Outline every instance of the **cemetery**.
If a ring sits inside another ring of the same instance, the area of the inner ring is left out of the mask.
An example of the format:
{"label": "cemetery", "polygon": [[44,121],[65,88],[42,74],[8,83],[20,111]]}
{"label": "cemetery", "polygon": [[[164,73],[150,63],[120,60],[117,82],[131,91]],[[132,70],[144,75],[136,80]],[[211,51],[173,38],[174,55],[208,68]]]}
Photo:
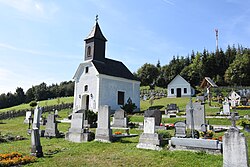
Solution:
{"label": "cemetery", "polygon": [[[25,156],[33,157],[28,166],[43,166],[44,163],[53,165],[72,166],[83,164],[87,166],[96,166],[114,164],[118,166],[122,164],[126,166],[139,166],[138,164],[145,166],[150,163],[156,166],[166,166],[171,164],[174,166],[219,166],[230,163],[248,162],[250,134],[243,127],[238,125],[242,122],[248,122],[243,117],[247,111],[241,110],[236,110],[240,117],[234,114],[235,119],[230,116],[222,118],[210,117],[220,109],[211,107],[206,103],[195,102],[195,98],[192,98],[192,105],[189,98],[175,100],[179,110],[187,115],[173,117],[166,117],[165,109],[155,110],[147,110],[143,112],[138,112],[134,114],[126,114],[122,109],[118,110],[112,115],[108,106],[103,106],[98,115],[97,123],[97,127],[91,127],[83,112],[72,113],[71,123],[64,123],[60,121],[67,118],[72,109],[65,109],[57,111],[59,117],[55,117],[55,111],[40,113],[39,107],[34,110],[31,115],[29,111],[23,116],[2,120],[0,126],[1,135],[8,134],[21,137],[24,139],[2,142],[0,142],[0,154],[7,154],[13,152],[17,152]],[[165,105],[173,103],[172,99],[166,98],[153,100],[155,105],[165,100]],[[141,102],[142,107],[150,107],[149,100]],[[160,126],[163,124],[173,124],[174,128],[164,128]],[[30,125],[24,120],[29,119],[30,116],[33,121]],[[45,125],[42,124],[41,115],[47,120]],[[135,128],[130,128],[129,123],[135,123]],[[224,128],[224,131],[215,131],[216,128]],[[44,131],[44,136],[39,135],[40,131]],[[30,127],[31,134],[26,133]],[[240,141],[241,145],[232,143]],[[230,112],[235,111],[230,108]],[[200,111],[200,115],[195,113]],[[234,156],[239,154],[239,158]],[[192,159],[192,161],[187,161],[187,159]],[[212,105],[218,103],[212,102]],[[222,152],[229,149],[230,151]],[[177,162],[173,160],[177,158]],[[227,161],[232,160],[232,162]]]}
{"label": "cemetery", "polygon": [[47,102],[30,102],[30,106],[18,111],[9,110],[0,112],[0,166],[18,166],[22,165],[33,166],[134,166],[181,166],[186,167],[191,166],[232,167],[236,166],[247,167],[249,163],[250,128],[249,110],[239,106],[247,107],[249,103],[245,91],[237,91],[231,90],[227,95],[214,89],[219,89],[209,76],[202,80],[197,97],[195,97],[195,89],[178,73],[167,86],[167,90],[154,90],[154,83],[150,83],[150,90],[140,90],[140,82],[122,62],[106,58],[105,49],[107,40],[101,31],[97,15],[95,25],[85,40],[85,52],[83,61],[79,65],[73,77],[74,81],[74,98],[68,103],[60,103],[60,97],[57,105],[47,105]]}

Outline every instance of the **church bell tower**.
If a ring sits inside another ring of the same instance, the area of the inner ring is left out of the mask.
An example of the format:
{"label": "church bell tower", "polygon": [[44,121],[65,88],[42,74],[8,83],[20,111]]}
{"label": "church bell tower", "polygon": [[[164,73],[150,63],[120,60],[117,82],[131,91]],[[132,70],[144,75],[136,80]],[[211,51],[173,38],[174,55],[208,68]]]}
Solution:
{"label": "church bell tower", "polygon": [[88,36],[84,41],[85,41],[85,50],[84,61],[90,60],[105,61],[105,52],[106,42],[107,40],[102,33],[100,27],[98,23],[98,14],[96,17],[96,22],[92,30]]}

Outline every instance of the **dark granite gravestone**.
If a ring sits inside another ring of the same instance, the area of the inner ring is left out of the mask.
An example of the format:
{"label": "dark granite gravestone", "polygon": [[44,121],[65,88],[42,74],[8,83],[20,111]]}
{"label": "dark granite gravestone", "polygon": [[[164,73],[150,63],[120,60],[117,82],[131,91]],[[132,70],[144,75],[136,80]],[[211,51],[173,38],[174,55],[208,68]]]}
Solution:
{"label": "dark granite gravestone", "polygon": [[162,114],[160,110],[146,110],[144,113],[144,117],[154,117],[155,119],[155,124],[156,126],[160,126],[160,125],[162,118]]}

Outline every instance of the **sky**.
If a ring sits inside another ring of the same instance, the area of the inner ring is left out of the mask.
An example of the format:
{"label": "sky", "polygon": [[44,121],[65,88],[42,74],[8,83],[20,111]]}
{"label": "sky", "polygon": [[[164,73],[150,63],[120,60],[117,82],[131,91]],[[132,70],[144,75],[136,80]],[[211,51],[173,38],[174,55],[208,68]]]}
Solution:
{"label": "sky", "polygon": [[123,62],[132,72],[135,72],[145,63],[157,64],[158,59],[162,66],[168,64],[171,59],[175,56],[188,56],[192,51],[201,52],[205,49],[211,52],[216,49],[215,29],[219,30],[219,47],[226,51],[227,45],[239,44],[245,47],[249,47],[250,43],[250,1],[236,0],[211,0],[207,1],[195,0],[123,0],[75,0],[71,1],[61,0],[0,0],[0,94],[10,92],[14,93],[17,87],[23,88],[25,92],[30,88],[43,82],[49,85],[71,80],[79,64],[83,62],[84,44],[84,39],[87,37],[95,23],[95,18],[98,14],[98,22],[104,35],[108,41],[106,45],[106,57]]}

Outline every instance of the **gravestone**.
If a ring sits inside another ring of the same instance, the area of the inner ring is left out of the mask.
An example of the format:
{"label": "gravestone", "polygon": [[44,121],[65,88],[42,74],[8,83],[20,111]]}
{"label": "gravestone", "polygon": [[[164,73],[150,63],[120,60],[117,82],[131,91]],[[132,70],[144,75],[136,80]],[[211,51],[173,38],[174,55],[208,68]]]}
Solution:
{"label": "gravestone", "polygon": [[26,111],[26,116],[24,122],[24,123],[28,124],[30,119],[32,116],[32,112],[30,111]]}
{"label": "gravestone", "polygon": [[175,114],[179,112],[179,110],[177,106],[177,104],[176,104],[170,103],[172,104],[168,104],[165,110],[165,114]]}
{"label": "gravestone", "polygon": [[[204,124],[205,124],[205,106],[199,102],[194,102],[196,103],[193,103],[190,105],[190,102],[186,107],[186,120],[187,128],[191,129],[192,119],[193,118],[194,128],[194,129],[199,130],[201,130],[201,125]],[[193,116],[192,118],[191,110],[191,106],[192,105],[193,110],[192,110],[193,112]]]}
{"label": "gravestone", "polygon": [[181,121],[179,121],[174,124],[175,126],[175,137],[186,137],[186,123]]}
{"label": "gravestone", "polygon": [[42,146],[41,146],[39,130],[40,128],[40,120],[42,112],[42,111],[38,105],[37,105],[34,111],[34,120],[32,125],[31,136],[31,155],[34,156],[39,157],[43,157]]}
{"label": "gravestone", "polygon": [[223,114],[226,115],[230,115],[230,107],[229,102],[225,101],[223,103]]}
{"label": "gravestone", "polygon": [[236,166],[243,167],[248,167],[248,151],[247,142],[245,137],[243,133],[240,133],[240,130],[236,127],[235,122],[236,121],[235,116],[233,113],[232,116],[231,121],[232,119],[232,125],[227,132],[226,131],[223,137],[223,167],[232,167]]}
{"label": "gravestone", "polygon": [[54,113],[55,117],[56,117],[60,116],[58,114],[58,110],[55,110]]}
{"label": "gravestone", "polygon": [[60,136],[59,132],[57,128],[57,122],[55,118],[57,116],[54,114],[49,114],[47,120],[46,127],[44,135],[46,137],[58,137]]}
{"label": "gravestone", "polygon": [[162,114],[160,110],[146,110],[144,113],[144,117],[154,117],[155,119],[155,124],[156,126],[160,126],[160,125],[162,118]]}
{"label": "gravestone", "polygon": [[112,129],[110,127],[110,106],[106,105],[102,106],[100,106],[100,108],[98,112],[98,121],[97,119],[98,124],[97,124],[95,140],[97,141],[104,142],[111,142],[112,140]]}
{"label": "gravestone", "polygon": [[68,132],[66,133],[65,138],[67,140],[78,143],[85,142],[92,140],[91,132],[90,132],[88,128],[84,128],[84,113],[80,112],[78,113],[73,113],[72,116],[71,122],[71,126]]}
{"label": "gravestone", "polygon": [[163,149],[159,146],[161,146],[161,142],[160,137],[156,132],[155,134],[155,118],[153,117],[144,117],[144,132],[140,135],[139,142],[137,145],[137,148],[147,149],[156,150],[160,150]]}
{"label": "gravestone", "polygon": [[113,120],[112,127],[122,127],[127,128],[128,120],[126,116],[126,114],[124,110],[122,109],[118,109],[120,110],[115,111]]}

